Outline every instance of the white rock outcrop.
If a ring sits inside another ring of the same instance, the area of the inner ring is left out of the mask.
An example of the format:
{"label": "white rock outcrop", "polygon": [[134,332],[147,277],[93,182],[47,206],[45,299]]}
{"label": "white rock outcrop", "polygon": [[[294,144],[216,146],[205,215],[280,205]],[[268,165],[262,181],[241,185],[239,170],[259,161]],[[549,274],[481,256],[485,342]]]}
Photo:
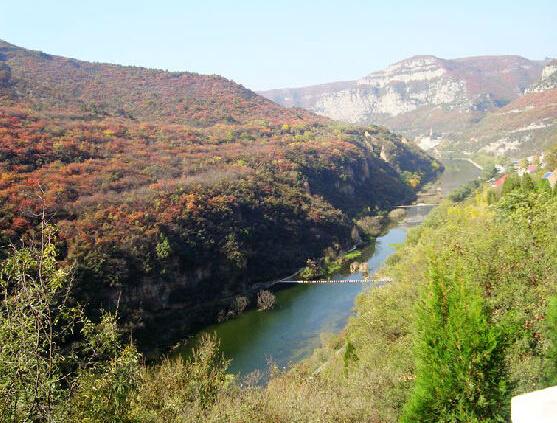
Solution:
{"label": "white rock outcrop", "polygon": [[418,81],[428,81],[437,79],[444,75],[447,71],[441,66],[442,60],[432,56],[417,56],[394,64],[381,71],[374,72],[358,81],[358,85],[368,85],[380,87],[386,86],[395,81],[406,83]]}
{"label": "white rock outcrop", "polygon": [[540,79],[528,89],[527,88],[526,92],[541,92],[557,88],[557,60],[554,60],[546,65],[543,69]]}
{"label": "white rock outcrop", "polygon": [[423,106],[434,106],[459,102],[468,108],[469,104],[466,100],[466,82],[448,73],[443,60],[432,56],[419,56],[392,65],[382,71],[375,72],[359,80],[354,88],[347,89],[322,95],[315,103],[313,110],[320,114],[328,116],[332,118],[356,123],[368,120],[371,115],[377,115],[396,116],[400,114],[413,111]]}
{"label": "white rock outcrop", "polygon": [[543,70],[542,71],[541,79],[542,81],[547,79],[553,75],[557,72],[557,61],[553,61],[553,62],[545,66]]}

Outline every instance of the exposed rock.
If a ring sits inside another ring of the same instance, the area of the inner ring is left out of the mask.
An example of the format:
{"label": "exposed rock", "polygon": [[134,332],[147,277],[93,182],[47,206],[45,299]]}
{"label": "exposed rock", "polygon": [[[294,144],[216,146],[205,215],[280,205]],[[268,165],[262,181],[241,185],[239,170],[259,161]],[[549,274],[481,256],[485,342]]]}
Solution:
{"label": "exposed rock", "polygon": [[351,233],[351,238],[353,242],[357,245],[362,243],[362,240],[358,229],[357,226],[353,226]]}
{"label": "exposed rock", "polygon": [[359,272],[364,274],[368,273],[369,269],[369,266],[367,262],[352,262],[350,265],[350,272],[352,273]]}
{"label": "exposed rock", "polygon": [[[303,88],[267,91],[260,93],[282,105],[303,107],[334,119],[355,123],[374,123],[384,125],[411,138],[426,136],[432,128],[442,138],[470,127],[486,113],[495,110],[517,98],[542,74],[543,62],[533,61],[517,56],[487,56],[448,60],[431,56],[416,56],[391,65],[383,70],[372,73],[356,81],[342,82]],[[550,75],[553,68],[546,68],[545,74]]]}
{"label": "exposed rock", "polygon": [[386,162],[389,162],[389,156],[387,154],[386,150],[384,146],[382,146],[380,156],[380,158]]}
{"label": "exposed rock", "polygon": [[545,66],[542,72],[541,81],[546,80],[552,76],[557,72],[557,60],[554,60],[549,64]]}
{"label": "exposed rock", "polygon": [[546,65],[543,69],[540,79],[529,88],[526,92],[541,92],[551,90],[557,88],[557,60],[554,60]]}

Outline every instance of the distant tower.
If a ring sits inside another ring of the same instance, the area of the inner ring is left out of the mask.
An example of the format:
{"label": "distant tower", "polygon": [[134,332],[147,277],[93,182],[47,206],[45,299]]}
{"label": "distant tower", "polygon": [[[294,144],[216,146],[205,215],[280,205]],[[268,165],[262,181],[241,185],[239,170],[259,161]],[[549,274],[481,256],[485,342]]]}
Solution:
{"label": "distant tower", "polygon": [[430,129],[430,133],[429,135],[430,139],[433,139],[433,130],[431,126]]}

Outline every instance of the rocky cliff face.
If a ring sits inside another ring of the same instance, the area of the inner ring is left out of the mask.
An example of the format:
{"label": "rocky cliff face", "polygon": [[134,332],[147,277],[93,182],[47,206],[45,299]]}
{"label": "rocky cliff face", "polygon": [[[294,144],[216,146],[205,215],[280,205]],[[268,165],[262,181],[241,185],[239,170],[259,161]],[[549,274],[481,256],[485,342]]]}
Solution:
{"label": "rocky cliff face", "polygon": [[461,106],[466,105],[466,87],[465,82],[452,76],[445,61],[432,56],[421,56],[409,59],[390,66],[385,70],[373,73],[359,80],[354,88],[323,96],[314,104],[314,110],[319,113],[333,118],[355,122],[363,122],[375,120],[376,116],[394,116],[413,111],[420,107],[433,105],[450,104]]}
{"label": "rocky cliff face", "polygon": [[550,61],[543,69],[540,78],[536,81],[520,96],[504,107],[492,111],[484,116],[479,122],[460,134],[445,143],[447,148],[472,153],[479,152],[498,155],[505,155],[518,158],[531,154],[535,154],[554,144],[557,134],[557,61]]}
{"label": "rocky cliff face", "polygon": [[531,86],[526,92],[542,92],[557,88],[557,60],[554,60],[549,63],[543,68],[542,73],[540,79]]}
{"label": "rocky cliff face", "polygon": [[515,99],[541,75],[543,64],[517,56],[490,56],[448,60],[432,56],[416,56],[391,65],[383,70],[372,73],[357,81],[295,89],[267,91],[261,93],[274,101],[287,106],[300,106],[329,117],[350,122],[383,124],[394,130],[413,137],[425,135],[431,131],[444,135],[463,130],[487,112],[503,106]]}

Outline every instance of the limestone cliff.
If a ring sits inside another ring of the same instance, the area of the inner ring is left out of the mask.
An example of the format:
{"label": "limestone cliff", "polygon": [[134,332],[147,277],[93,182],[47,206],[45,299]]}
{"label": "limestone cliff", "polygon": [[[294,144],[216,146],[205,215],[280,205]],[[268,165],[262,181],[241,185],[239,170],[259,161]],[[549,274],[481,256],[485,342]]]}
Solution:
{"label": "limestone cliff", "polygon": [[541,92],[546,91],[557,88],[557,60],[554,60],[549,63],[543,68],[542,73],[540,79],[533,84],[526,92]]}
{"label": "limestone cliff", "polygon": [[260,93],[281,105],[303,107],[331,118],[356,123],[372,123],[385,125],[391,129],[412,137],[426,136],[432,130],[441,136],[452,134],[464,130],[482,117],[486,112],[500,108],[518,97],[539,78],[543,67],[543,62],[533,61],[517,56],[486,56],[447,60],[433,56],[414,56],[372,73],[356,81],[293,89],[267,91]]}

